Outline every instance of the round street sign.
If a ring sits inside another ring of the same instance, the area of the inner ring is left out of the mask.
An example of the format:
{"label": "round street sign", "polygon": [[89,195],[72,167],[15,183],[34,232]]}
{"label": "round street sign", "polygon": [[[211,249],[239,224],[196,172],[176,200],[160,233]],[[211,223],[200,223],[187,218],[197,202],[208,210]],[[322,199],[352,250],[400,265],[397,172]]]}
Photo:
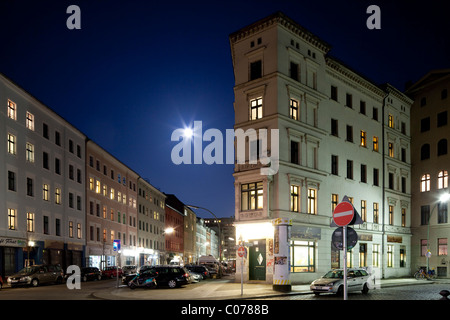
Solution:
{"label": "round street sign", "polygon": [[333,219],[336,225],[342,227],[347,225],[353,220],[354,214],[354,209],[352,204],[348,202],[344,201],[337,205],[333,213]]}
{"label": "round street sign", "polygon": [[238,256],[240,257],[244,257],[245,253],[245,247],[241,246],[238,248]]}
{"label": "round street sign", "polygon": [[[339,250],[343,250],[343,227],[339,227],[333,232],[332,237],[332,245]],[[349,227],[347,227],[347,251],[348,251],[355,247],[356,244],[358,240],[358,236],[355,230]]]}

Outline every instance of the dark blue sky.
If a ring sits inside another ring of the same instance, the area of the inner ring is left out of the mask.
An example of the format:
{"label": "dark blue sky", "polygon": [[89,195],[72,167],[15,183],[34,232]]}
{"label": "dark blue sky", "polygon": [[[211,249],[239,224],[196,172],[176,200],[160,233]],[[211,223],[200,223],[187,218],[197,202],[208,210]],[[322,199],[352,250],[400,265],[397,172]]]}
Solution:
{"label": "dark blue sky", "polygon": [[[403,91],[406,80],[417,81],[430,70],[450,67],[450,29],[449,8],[445,1],[313,1],[291,0],[267,1],[168,1],[44,0],[25,1],[0,0],[0,71],[57,112],[108,151],[162,191],[175,194],[182,202],[208,208],[218,216],[234,216],[233,165],[173,165],[171,159],[171,150],[177,144],[170,139],[172,131],[196,120],[203,121],[203,131],[209,128],[232,129],[234,121],[233,90],[234,81],[228,35],[233,32],[274,12],[281,11],[333,46],[331,54],[376,83],[389,82]],[[381,9],[381,30],[366,29],[367,7],[376,3]],[[81,8],[81,30],[68,30],[66,8],[74,3]],[[208,212],[196,211],[200,216],[209,217]]]}

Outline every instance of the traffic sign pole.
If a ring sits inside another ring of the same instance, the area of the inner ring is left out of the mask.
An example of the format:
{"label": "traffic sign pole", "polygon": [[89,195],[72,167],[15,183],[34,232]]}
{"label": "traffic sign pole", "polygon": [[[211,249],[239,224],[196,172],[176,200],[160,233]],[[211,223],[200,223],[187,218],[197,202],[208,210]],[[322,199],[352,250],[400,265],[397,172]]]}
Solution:
{"label": "traffic sign pole", "polygon": [[343,276],[344,280],[344,293],[343,291],[344,296],[344,300],[347,300],[347,226],[344,226],[343,229],[343,242],[344,266],[344,272]]}

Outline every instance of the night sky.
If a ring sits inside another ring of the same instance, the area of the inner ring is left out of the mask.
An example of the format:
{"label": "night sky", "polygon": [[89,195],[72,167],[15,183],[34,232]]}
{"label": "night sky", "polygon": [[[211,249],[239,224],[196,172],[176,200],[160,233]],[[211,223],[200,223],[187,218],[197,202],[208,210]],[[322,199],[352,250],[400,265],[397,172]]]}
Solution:
{"label": "night sky", "polygon": [[[221,130],[232,129],[234,124],[233,93],[234,80],[229,42],[229,34],[277,11],[283,12],[332,46],[330,54],[377,84],[388,82],[402,91],[407,80],[416,81],[433,69],[450,68],[450,9],[446,1],[305,1],[299,0],[259,1],[166,1],[48,0],[42,1],[0,0],[0,71],[55,111],[121,161],[165,193],[175,194],[182,202],[207,208],[220,217],[234,216],[234,192],[233,165],[174,165],[171,160],[171,150],[177,143],[171,141],[172,130],[193,124],[194,120],[203,121],[203,131],[213,127]],[[366,26],[367,6],[377,4],[381,10],[381,30],[369,30]],[[81,30],[70,30],[66,27],[67,7],[74,4],[81,8]],[[211,217],[207,211],[196,210],[199,216]]]}

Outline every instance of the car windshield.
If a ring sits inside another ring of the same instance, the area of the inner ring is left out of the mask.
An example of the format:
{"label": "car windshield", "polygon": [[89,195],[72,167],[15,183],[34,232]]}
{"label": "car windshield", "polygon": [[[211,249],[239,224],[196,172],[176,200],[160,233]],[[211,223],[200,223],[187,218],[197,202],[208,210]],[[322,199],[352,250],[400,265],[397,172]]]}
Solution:
{"label": "car windshield", "polygon": [[18,272],[18,274],[23,275],[33,273],[37,271],[38,269],[38,267],[34,266],[30,266],[32,267],[26,267],[22,269]]}
{"label": "car windshield", "polygon": [[341,279],[343,278],[343,271],[341,270],[334,270],[329,272],[322,277],[324,278]]}

